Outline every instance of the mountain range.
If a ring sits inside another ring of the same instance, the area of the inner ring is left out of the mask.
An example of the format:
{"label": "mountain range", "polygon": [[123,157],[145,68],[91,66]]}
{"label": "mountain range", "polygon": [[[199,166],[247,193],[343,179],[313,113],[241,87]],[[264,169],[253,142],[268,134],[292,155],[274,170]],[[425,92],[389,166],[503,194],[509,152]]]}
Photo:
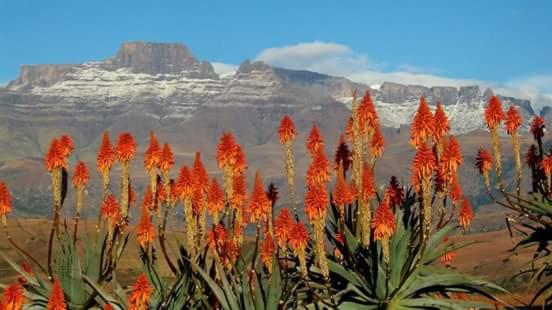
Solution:
{"label": "mountain range", "polygon": [[[220,134],[225,130],[231,130],[245,148],[251,166],[263,167],[266,176],[283,186],[284,180],[280,163],[282,158],[276,130],[282,115],[289,114],[293,116],[303,141],[313,121],[318,123],[327,138],[327,151],[331,153],[350,114],[351,96],[352,90],[371,92],[384,130],[385,137],[391,144],[397,140],[397,156],[405,156],[405,164],[412,154],[405,155],[406,144],[398,144],[409,135],[402,131],[410,122],[418,106],[420,96],[425,96],[433,108],[437,101],[442,103],[451,121],[452,133],[465,136],[480,135],[484,127],[482,115],[488,99],[494,92],[490,89],[483,90],[477,85],[461,87],[405,85],[389,82],[376,86],[357,83],[342,77],[336,77],[309,71],[300,71],[274,67],[259,61],[244,61],[235,72],[219,75],[208,61],[199,61],[186,46],[179,44],[129,42],[122,44],[115,56],[110,59],[79,64],[56,64],[22,65],[20,76],[0,90],[0,164],[0,177],[11,179],[22,188],[37,186],[40,177],[34,177],[52,137],[61,133],[73,135],[77,148],[76,158],[89,161],[92,166],[101,134],[106,129],[114,134],[130,129],[140,143],[140,152],[146,147],[149,130],[154,130],[163,140],[172,144],[178,158],[190,162],[194,151],[199,150],[207,157],[212,156]],[[517,106],[526,121],[535,114],[529,100],[500,96],[504,104]],[[300,173],[308,163],[302,145],[296,145]],[[382,172],[385,176],[401,172],[403,176],[407,167],[394,167],[390,164],[389,170]],[[544,108],[541,112],[548,121],[552,120],[552,110]],[[207,160],[211,172],[217,173],[216,166]]]}

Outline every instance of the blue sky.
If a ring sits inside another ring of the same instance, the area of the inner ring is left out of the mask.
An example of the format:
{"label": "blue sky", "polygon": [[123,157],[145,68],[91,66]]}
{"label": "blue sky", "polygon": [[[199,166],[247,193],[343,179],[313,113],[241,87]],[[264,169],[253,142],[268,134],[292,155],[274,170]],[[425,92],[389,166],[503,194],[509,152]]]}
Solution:
{"label": "blue sky", "polygon": [[424,84],[466,84],[477,82],[503,88],[523,90],[533,96],[548,96],[552,91],[552,39],[552,1],[317,1],[113,1],[45,1],[7,0],[0,4],[0,83],[16,78],[20,64],[49,63],[77,63],[108,58],[114,54],[121,42],[135,40],[185,43],[198,58],[220,63],[235,65],[246,59],[261,59],[279,66],[316,70],[349,77],[367,83],[378,83],[385,79]]}

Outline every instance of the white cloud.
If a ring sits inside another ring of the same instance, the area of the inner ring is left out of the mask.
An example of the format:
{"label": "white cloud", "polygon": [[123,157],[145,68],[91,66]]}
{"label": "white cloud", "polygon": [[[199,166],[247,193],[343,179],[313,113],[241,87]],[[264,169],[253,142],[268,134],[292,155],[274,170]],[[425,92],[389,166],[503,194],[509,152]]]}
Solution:
{"label": "white cloud", "polygon": [[220,75],[230,74],[234,72],[238,69],[239,66],[237,65],[224,63],[218,62],[213,62],[211,63],[216,73]]}
{"label": "white cloud", "polygon": [[428,86],[458,86],[479,85],[483,90],[490,86],[495,92],[508,96],[531,100],[536,111],[547,105],[552,106],[552,75],[535,75],[504,82],[489,81],[474,79],[464,79],[448,77],[432,73],[433,70],[429,70],[410,64],[397,65],[395,70],[390,71],[385,69],[381,62],[375,62],[367,56],[358,53],[348,46],[336,43],[316,41],[280,47],[273,47],[262,50],[257,57],[257,60],[261,60],[275,66],[291,69],[298,69],[309,70],[332,75],[345,77],[354,81],[371,85],[380,84],[387,81],[405,84],[412,84]]}

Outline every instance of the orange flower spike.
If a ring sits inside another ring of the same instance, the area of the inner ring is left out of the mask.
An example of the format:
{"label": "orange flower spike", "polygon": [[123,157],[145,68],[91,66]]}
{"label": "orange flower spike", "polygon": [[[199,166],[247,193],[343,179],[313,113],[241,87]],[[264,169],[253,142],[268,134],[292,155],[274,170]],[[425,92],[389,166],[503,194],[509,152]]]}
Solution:
{"label": "orange flower spike", "polygon": [[507,133],[511,135],[517,132],[522,123],[522,119],[518,109],[514,106],[512,104],[506,113],[506,116],[505,125]]}
{"label": "orange flower spike", "polygon": [[373,132],[378,127],[379,119],[373,102],[369,91],[367,90],[358,108],[358,114],[360,129],[362,133]]}
{"label": "orange flower spike", "polygon": [[455,173],[459,166],[463,164],[463,157],[460,149],[460,145],[455,137],[451,136],[445,146],[441,160],[443,167],[448,174]]}
{"label": "orange flower spike", "polygon": [[482,148],[481,147],[478,151],[476,159],[476,166],[481,174],[491,171],[493,163],[491,154],[486,150]]}
{"label": "orange flower spike", "polygon": [[497,96],[492,96],[489,100],[487,107],[484,113],[484,118],[488,128],[496,128],[501,122],[504,118],[504,113],[502,109],[502,104],[500,100]]}
{"label": "orange flower spike", "polygon": [[217,147],[217,153],[216,157],[218,162],[221,169],[230,169],[234,166],[236,158],[236,143],[233,135],[229,132],[223,132],[219,143]]}
{"label": "orange flower spike", "polygon": [[114,308],[109,304],[105,304],[103,308],[103,310],[114,310]]}
{"label": "orange flower spike", "polygon": [[539,139],[543,137],[544,136],[545,122],[544,118],[541,116],[534,116],[531,122],[530,127],[530,131],[533,135],[535,139]]}
{"label": "orange flower spike", "polygon": [[452,179],[451,187],[449,192],[449,196],[454,204],[458,203],[459,201],[463,199],[463,194],[462,189],[457,176],[454,176]]}
{"label": "orange flower spike", "polygon": [[441,261],[446,267],[450,267],[452,263],[452,260],[456,257],[456,253],[454,252],[447,251],[440,257]]}
{"label": "orange flower spike", "polygon": [[[1,181],[0,182],[0,216],[4,217],[6,215],[12,212],[13,210],[12,201],[12,197],[5,182]],[[6,222],[2,224],[6,225]]]}
{"label": "orange flower spike", "polygon": [[302,222],[294,223],[290,230],[289,238],[289,242],[290,246],[294,252],[303,251],[306,249],[308,242],[309,238],[309,234],[305,226]]}
{"label": "orange flower spike", "polygon": [[74,187],[78,188],[82,188],[86,186],[89,180],[89,174],[88,169],[85,163],[81,161],[79,161],[75,167],[74,176],[73,174],[72,182]]}
{"label": "orange flower spike", "polygon": [[64,154],[65,151],[58,139],[53,138],[51,142],[50,146],[45,159],[45,164],[48,171],[51,172],[56,169],[61,168],[66,168],[66,162]]}
{"label": "orange flower spike", "polygon": [[250,222],[253,223],[262,221],[266,221],[269,214],[270,214],[271,204],[268,198],[264,189],[264,186],[261,180],[260,173],[256,172],[255,181],[253,191],[251,195],[249,206],[250,216]]}
{"label": "orange flower spike", "polygon": [[447,116],[440,102],[437,102],[436,108],[434,116],[435,124],[434,130],[432,134],[433,139],[434,143],[439,141],[449,132],[450,128],[449,121]]}
{"label": "orange flower spike", "polygon": [[433,115],[426,101],[425,97],[421,97],[419,106],[417,111],[412,122],[411,135],[411,139],[410,141],[411,145],[417,148],[421,145],[426,143],[428,138],[434,134],[435,122]]}
{"label": "orange flower spike", "polygon": [[383,152],[385,143],[383,134],[379,125],[374,126],[374,133],[372,138],[370,142],[370,148],[371,152],[374,157],[379,158],[381,157]]}
{"label": "orange flower spike", "polygon": [[169,144],[165,143],[163,146],[160,157],[159,162],[159,166],[160,170],[166,173],[175,165],[174,155]]}
{"label": "orange flower spike", "polygon": [[110,141],[108,132],[107,131],[103,133],[102,141],[98,152],[97,159],[97,168],[100,173],[104,174],[108,173],[112,166],[114,162],[115,158],[115,154],[112,148],[111,142]]}
{"label": "orange flower spike", "polygon": [[146,191],[143,198],[141,206],[146,208],[151,212],[157,211],[156,210],[156,205],[154,202],[154,196],[150,188],[146,188]]}
{"label": "orange flower spike", "polygon": [[285,115],[281,120],[280,125],[278,130],[280,143],[283,144],[291,143],[295,138],[297,134],[295,128],[294,123],[291,117],[287,115]]}
{"label": "orange flower spike", "polygon": [[337,179],[333,194],[333,201],[338,207],[342,211],[345,206],[353,202],[354,196],[346,182],[343,173],[343,167],[340,163],[337,174]]}
{"label": "orange flower spike", "polygon": [[388,201],[383,200],[380,204],[376,210],[375,215],[372,222],[372,227],[374,230],[374,236],[376,240],[380,240],[384,238],[390,238],[396,229],[395,217],[389,205]]}
{"label": "orange flower spike", "polygon": [[207,206],[210,214],[213,218],[215,222],[218,221],[218,215],[223,211],[224,207],[224,193],[217,180],[213,178],[211,183],[207,197],[208,197],[208,202]]}
{"label": "orange flower spike", "polygon": [[272,237],[270,233],[268,234],[267,234],[263,242],[261,249],[261,253],[260,255],[261,261],[267,270],[271,273],[272,267],[272,259],[275,249],[274,242]]}
{"label": "orange flower spike", "polygon": [[306,145],[308,152],[312,155],[310,156],[314,156],[317,154],[319,149],[323,149],[324,145],[324,141],[321,133],[317,125],[313,123],[311,130],[307,139],[307,145]]}
{"label": "orange flower spike", "polygon": [[237,144],[236,145],[236,151],[235,162],[233,166],[233,173],[235,174],[239,174],[244,173],[247,168],[247,161],[241,145]]}
{"label": "orange flower spike", "polygon": [[143,272],[138,278],[133,287],[130,296],[128,300],[128,310],[141,310],[148,309],[148,303],[149,305],[151,295],[153,291],[147,278]]}
{"label": "orange flower spike", "polygon": [[149,171],[154,169],[158,167],[159,165],[160,160],[161,156],[161,149],[158,141],[153,131],[150,131],[150,142],[144,154],[144,165],[145,169]]}
{"label": "orange flower spike", "polygon": [[345,134],[350,141],[354,140],[353,139],[353,119],[352,117],[348,117],[350,118],[348,119],[345,131]]}
{"label": "orange flower spike", "polygon": [[115,222],[119,220],[121,214],[121,210],[116,198],[113,194],[108,194],[104,200],[100,211],[103,217],[107,219],[115,221]]}
{"label": "orange flower spike", "polygon": [[3,310],[21,310],[24,304],[25,299],[23,287],[19,284],[13,284],[5,288],[1,299],[0,300],[0,308]]}
{"label": "orange flower spike", "polygon": [[119,135],[115,149],[115,154],[117,159],[121,162],[129,162],[135,158],[137,145],[133,137],[128,131]]}
{"label": "orange flower spike", "polygon": [[468,199],[464,199],[461,207],[458,219],[459,224],[464,230],[468,229],[474,217],[473,211],[470,203]]}
{"label": "orange flower spike", "polygon": [[545,156],[541,164],[544,171],[547,176],[552,175],[552,156],[548,155],[549,156]]}
{"label": "orange flower spike", "polygon": [[435,157],[433,153],[426,143],[423,143],[418,149],[413,161],[412,166],[412,184],[418,192],[420,190],[421,180],[426,178],[430,178],[436,166],[436,161]]}
{"label": "orange flower spike", "polygon": [[74,149],[74,144],[72,138],[68,135],[62,135],[59,139],[59,145],[61,149],[62,156],[66,159],[68,158]]}
{"label": "orange flower spike", "polygon": [[233,176],[233,182],[232,186],[233,190],[232,201],[232,206],[238,208],[244,206],[248,198],[247,191],[247,187],[245,175],[241,174]]}
{"label": "orange flower spike", "polygon": [[308,186],[315,185],[320,185],[328,183],[330,179],[330,163],[323,149],[319,148],[313,158],[311,164],[308,169],[307,174],[307,182]]}
{"label": "orange flower spike", "polygon": [[398,180],[395,176],[392,176],[388,185],[384,193],[384,197],[387,198],[392,206],[400,206],[402,205],[402,201],[404,198],[404,189],[401,185]]}
{"label": "orange flower spike", "polygon": [[191,199],[193,194],[192,185],[192,175],[188,166],[183,166],[180,170],[178,178],[176,182],[177,192],[177,194],[181,200]]}
{"label": "orange flower spike", "polygon": [[67,308],[65,301],[65,297],[59,281],[56,277],[54,281],[50,296],[49,297],[47,306],[47,310],[66,310]]}
{"label": "orange flower spike", "polygon": [[201,159],[201,153],[197,151],[194,159],[192,175],[192,180],[193,186],[198,187],[202,193],[207,193],[209,189],[209,176],[205,167]]}
{"label": "orange flower spike", "polygon": [[371,200],[375,197],[376,192],[375,187],[375,183],[373,174],[369,164],[365,163],[364,163],[363,167],[362,182],[362,188],[361,186],[360,196],[359,196],[362,201],[367,202]]}
{"label": "orange flower spike", "polygon": [[329,203],[329,199],[328,194],[322,185],[316,185],[307,187],[307,192],[305,196],[304,202],[305,206],[305,212],[309,220],[313,222],[319,219],[324,219],[325,217],[327,208]]}
{"label": "orange flower spike", "polygon": [[278,216],[275,220],[274,225],[274,234],[277,242],[279,246],[283,249],[287,249],[287,243],[289,238],[290,230],[294,223],[292,218],[291,213],[288,208],[283,208]]}
{"label": "orange flower spike", "polygon": [[214,228],[210,229],[207,235],[207,243],[210,249],[218,251],[217,249],[222,247],[224,245],[225,241],[227,238],[227,233],[225,229],[221,224],[217,224]]}
{"label": "orange flower spike", "polygon": [[150,214],[146,206],[142,206],[141,211],[140,223],[136,227],[136,237],[138,242],[142,248],[147,248],[151,243],[154,239],[155,234],[153,225],[151,221]]}

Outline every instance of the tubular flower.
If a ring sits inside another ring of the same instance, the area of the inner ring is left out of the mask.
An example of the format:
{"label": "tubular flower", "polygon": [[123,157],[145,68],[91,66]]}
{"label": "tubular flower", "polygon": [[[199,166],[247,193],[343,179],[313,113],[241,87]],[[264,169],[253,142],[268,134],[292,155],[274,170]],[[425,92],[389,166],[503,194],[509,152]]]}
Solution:
{"label": "tubular flower", "polygon": [[283,208],[278,216],[275,220],[274,225],[274,235],[277,242],[280,247],[285,250],[287,246],[286,246],[289,238],[290,230],[293,226],[294,223],[290,212],[288,208]]}
{"label": "tubular flower", "polygon": [[322,135],[317,125],[313,123],[311,130],[307,139],[307,145],[306,145],[308,152],[312,155],[310,156],[315,156],[318,152],[319,149],[323,149],[324,145],[324,143]]}
{"label": "tubular flower", "polygon": [[384,147],[384,143],[385,143],[383,135],[381,129],[379,125],[378,125],[374,127],[374,133],[370,142],[370,149],[371,155],[375,158],[380,158],[382,155]]}
{"label": "tubular flower", "polygon": [[544,171],[546,175],[551,175],[552,173],[552,156],[548,155],[543,159],[541,164]]}
{"label": "tubular flower", "polygon": [[159,166],[161,155],[161,149],[158,141],[153,131],[150,131],[150,143],[144,154],[144,165],[145,169],[149,171],[153,170]]}
{"label": "tubular flower", "polygon": [[445,174],[449,175],[455,173],[459,166],[463,164],[463,157],[460,148],[460,146],[457,140],[454,136],[451,136],[445,146],[441,159],[440,164],[442,165],[441,168],[444,169]]}
{"label": "tubular flower", "polygon": [[200,190],[204,194],[208,192],[209,188],[209,176],[202,161],[200,152],[196,152],[196,153],[193,165],[192,181],[192,185]]}
{"label": "tubular flower", "polygon": [[267,196],[264,190],[264,186],[261,180],[260,173],[256,172],[255,181],[253,191],[251,195],[249,206],[250,213],[250,221],[253,223],[267,220],[270,214],[271,206],[270,201]]}
{"label": "tubular flower", "polygon": [[392,176],[388,185],[386,188],[384,195],[389,201],[389,203],[393,206],[400,206],[402,205],[402,201],[404,197],[404,189],[399,182],[397,178],[398,177]]}
{"label": "tubular flower", "polygon": [[218,249],[222,248],[227,238],[227,233],[225,229],[221,224],[217,224],[214,228],[210,229],[207,235],[207,243],[209,247],[211,250],[218,251]]}
{"label": "tubular flower", "polygon": [[[25,273],[29,275],[30,276],[34,276],[34,273],[32,267],[27,261],[23,261],[21,265],[21,267]],[[22,275],[24,274],[20,274],[20,275],[18,278],[18,282],[21,284],[26,284],[27,282],[26,278]]]}
{"label": "tubular flower", "polygon": [[227,238],[224,243],[222,247],[221,252],[223,260],[222,261],[223,265],[228,269],[231,269],[233,265],[235,265],[236,261],[239,256],[239,248],[238,244],[235,239],[230,238]]}
{"label": "tubular flower", "polygon": [[183,166],[180,170],[178,178],[176,182],[176,188],[177,196],[182,200],[184,200],[191,199],[193,194],[192,187],[193,189],[192,182],[192,176],[190,170],[187,166]]}
{"label": "tubular flower", "polygon": [[48,171],[51,172],[56,169],[66,168],[65,150],[57,139],[53,138],[51,142],[50,146],[45,159],[45,164]]}
{"label": "tubular flower", "polygon": [[224,208],[224,193],[216,179],[213,178],[211,183],[207,197],[207,207],[211,216],[214,222],[218,222],[218,216]]}
{"label": "tubular flower", "polygon": [[[6,182],[0,181],[0,216],[4,216],[12,212],[13,209],[12,204],[12,197],[5,183]],[[6,225],[6,223],[3,224]]]}
{"label": "tubular flower", "polygon": [[440,257],[441,261],[446,267],[450,267],[452,263],[452,260],[455,258],[456,254],[455,252],[447,251]]}
{"label": "tubular flower", "polygon": [[217,147],[217,153],[216,157],[218,162],[221,169],[230,169],[234,166],[236,158],[236,143],[233,135],[229,132],[223,132],[219,143]]}
{"label": "tubular flower", "polygon": [[484,114],[485,121],[489,129],[497,127],[501,122],[504,118],[504,113],[502,109],[502,104],[500,100],[497,96],[492,96],[489,100],[489,102],[485,111]]}
{"label": "tubular flower", "polygon": [[79,161],[75,167],[74,175],[73,176],[72,180],[74,187],[78,188],[82,188],[87,185],[87,184],[89,180],[89,173],[87,167],[84,162],[80,161]]}
{"label": "tubular flower", "polygon": [[353,131],[353,118],[351,115],[348,120],[344,132],[347,137],[351,142],[353,139],[354,132]]}
{"label": "tubular flower", "polygon": [[540,116],[534,116],[531,122],[530,129],[531,132],[536,140],[540,139],[544,136],[545,122],[544,118]]}
{"label": "tubular flower", "polygon": [[97,159],[97,168],[99,172],[103,175],[107,174],[111,168],[114,162],[115,158],[115,154],[112,148],[111,142],[110,141],[108,132],[107,131],[103,133],[102,141],[98,152]]}
{"label": "tubular flower", "polygon": [[452,180],[451,187],[449,192],[449,196],[453,202],[455,204],[461,201],[463,197],[462,187],[461,189],[461,187],[457,176],[454,176]]}
{"label": "tubular flower", "polygon": [[303,223],[297,222],[292,226],[290,230],[289,243],[291,248],[295,254],[299,258],[300,266],[303,277],[306,277],[308,271],[306,263],[305,251],[309,238],[308,232]]}
{"label": "tubular flower", "polygon": [[133,137],[128,131],[119,135],[115,149],[115,155],[117,159],[121,162],[129,162],[135,158],[137,145]]}
{"label": "tubular flower", "polygon": [[261,253],[260,255],[261,261],[267,270],[271,273],[272,267],[272,259],[275,248],[273,239],[270,233],[265,237],[261,249]]}
{"label": "tubular flower", "polygon": [[435,125],[434,130],[432,134],[433,142],[437,143],[449,132],[450,128],[449,121],[447,116],[440,102],[437,102],[436,109],[434,115]]}
{"label": "tubular flower", "polygon": [[458,219],[459,224],[464,230],[468,229],[474,217],[473,211],[470,203],[468,199],[464,199],[461,207]]}
{"label": "tubular flower", "polygon": [[74,149],[74,144],[72,138],[68,135],[62,135],[58,141],[59,141],[59,145],[61,149],[62,156],[66,159],[71,154]]}
{"label": "tubular flower", "polygon": [[138,242],[142,248],[147,248],[150,243],[154,240],[154,229],[153,225],[151,221],[150,214],[146,206],[142,206],[141,213],[140,221],[136,228],[136,237]]}
{"label": "tubular flower", "polygon": [[373,175],[372,170],[369,165],[365,163],[363,168],[362,181],[362,185],[360,193],[360,199],[364,202],[368,202],[374,198],[376,193],[375,186],[374,176]]}
{"label": "tubular flower", "polygon": [[329,200],[328,195],[323,185],[308,186],[304,201],[305,207],[305,212],[309,220],[312,222],[323,219],[325,219],[326,214],[326,210],[328,206]]}
{"label": "tubular flower", "polygon": [[521,125],[522,121],[521,115],[516,107],[512,105],[510,107],[506,113],[505,125],[507,133],[511,135],[517,132],[517,131]]}
{"label": "tubular flower", "polygon": [[152,292],[152,289],[146,276],[142,273],[134,284],[132,289],[131,294],[128,300],[128,310],[141,310],[148,309],[148,306]]}
{"label": "tubular flower", "polygon": [[426,143],[423,143],[418,149],[413,161],[412,168],[412,184],[418,193],[421,189],[421,181],[424,179],[429,179],[431,176],[436,166],[436,162],[435,157],[433,153]]}
{"label": "tubular flower", "polygon": [[293,142],[295,138],[297,133],[295,128],[294,123],[291,117],[287,115],[283,115],[285,116],[281,119],[280,125],[278,130],[279,136],[279,140],[281,144],[285,144]]}
{"label": "tubular flower", "polygon": [[338,170],[340,163],[343,167],[343,173],[346,173],[349,169],[352,163],[352,154],[348,147],[343,134],[341,134],[339,140],[338,146],[336,149],[334,159],[334,170]]}
{"label": "tubular flower", "polygon": [[539,167],[540,163],[539,162],[539,152],[536,145],[532,144],[528,149],[528,150],[525,156],[526,163],[531,169],[535,169]]}
{"label": "tubular flower", "polygon": [[245,157],[245,154],[240,144],[236,144],[236,154],[234,166],[232,168],[234,174],[237,174],[244,173],[247,168],[247,161]]}
{"label": "tubular flower", "polygon": [[142,207],[148,208],[147,209],[151,212],[157,211],[156,210],[157,205],[156,205],[153,193],[152,193],[150,188],[147,188],[142,201]]}
{"label": "tubular flower", "polygon": [[434,134],[435,122],[433,115],[426,101],[425,97],[422,96],[420,99],[420,103],[417,111],[413,119],[411,127],[411,137],[410,142],[413,147],[417,148],[421,145],[426,143],[428,138]]}
{"label": "tubular flower", "polygon": [[493,163],[492,160],[491,154],[486,150],[482,148],[481,147],[478,151],[476,159],[476,166],[481,174],[491,171]]}
{"label": "tubular flower", "polygon": [[372,222],[372,227],[374,230],[374,236],[376,240],[380,240],[384,238],[390,238],[394,232],[396,228],[395,218],[393,213],[387,201],[382,201],[376,210],[375,215]]}
{"label": "tubular flower", "polygon": [[326,184],[330,179],[330,163],[326,156],[325,152],[324,152],[323,148],[319,148],[314,156],[310,166],[309,167],[307,173],[307,182],[308,186],[321,185]]}
{"label": "tubular flower", "polygon": [[360,104],[358,107],[358,116],[360,128],[361,133],[370,133],[374,131],[378,127],[379,119],[369,91],[367,90],[364,95]]}
{"label": "tubular flower", "polygon": [[234,208],[240,208],[245,205],[246,202],[248,198],[247,191],[247,187],[245,175],[241,174],[234,176],[232,185],[233,191],[232,199],[231,204]]}
{"label": "tubular flower", "polygon": [[47,310],[66,310],[67,308],[65,301],[64,293],[57,278],[55,278],[54,281],[50,296],[49,297],[47,306]]}
{"label": "tubular flower", "polygon": [[114,195],[110,194],[108,195],[107,195],[103,202],[101,209],[101,213],[104,218],[117,222],[119,219],[121,215],[121,210],[117,200]]}
{"label": "tubular flower", "polygon": [[0,308],[4,310],[21,310],[24,303],[25,296],[24,298],[24,292],[23,287],[19,284],[14,284],[7,287],[4,291],[2,297],[0,301]]}
{"label": "tubular flower", "polygon": [[338,169],[336,185],[335,186],[333,194],[333,201],[338,207],[342,213],[345,205],[352,203],[354,199],[354,195],[351,191],[345,180],[343,173],[343,167],[340,165]]}
{"label": "tubular flower", "polygon": [[159,162],[159,166],[160,170],[164,172],[168,172],[174,165],[175,164],[174,157],[173,153],[169,144],[165,143],[163,146],[160,157]]}
{"label": "tubular flower", "polygon": [[114,309],[111,305],[106,303],[103,308],[103,310],[114,310]]}

